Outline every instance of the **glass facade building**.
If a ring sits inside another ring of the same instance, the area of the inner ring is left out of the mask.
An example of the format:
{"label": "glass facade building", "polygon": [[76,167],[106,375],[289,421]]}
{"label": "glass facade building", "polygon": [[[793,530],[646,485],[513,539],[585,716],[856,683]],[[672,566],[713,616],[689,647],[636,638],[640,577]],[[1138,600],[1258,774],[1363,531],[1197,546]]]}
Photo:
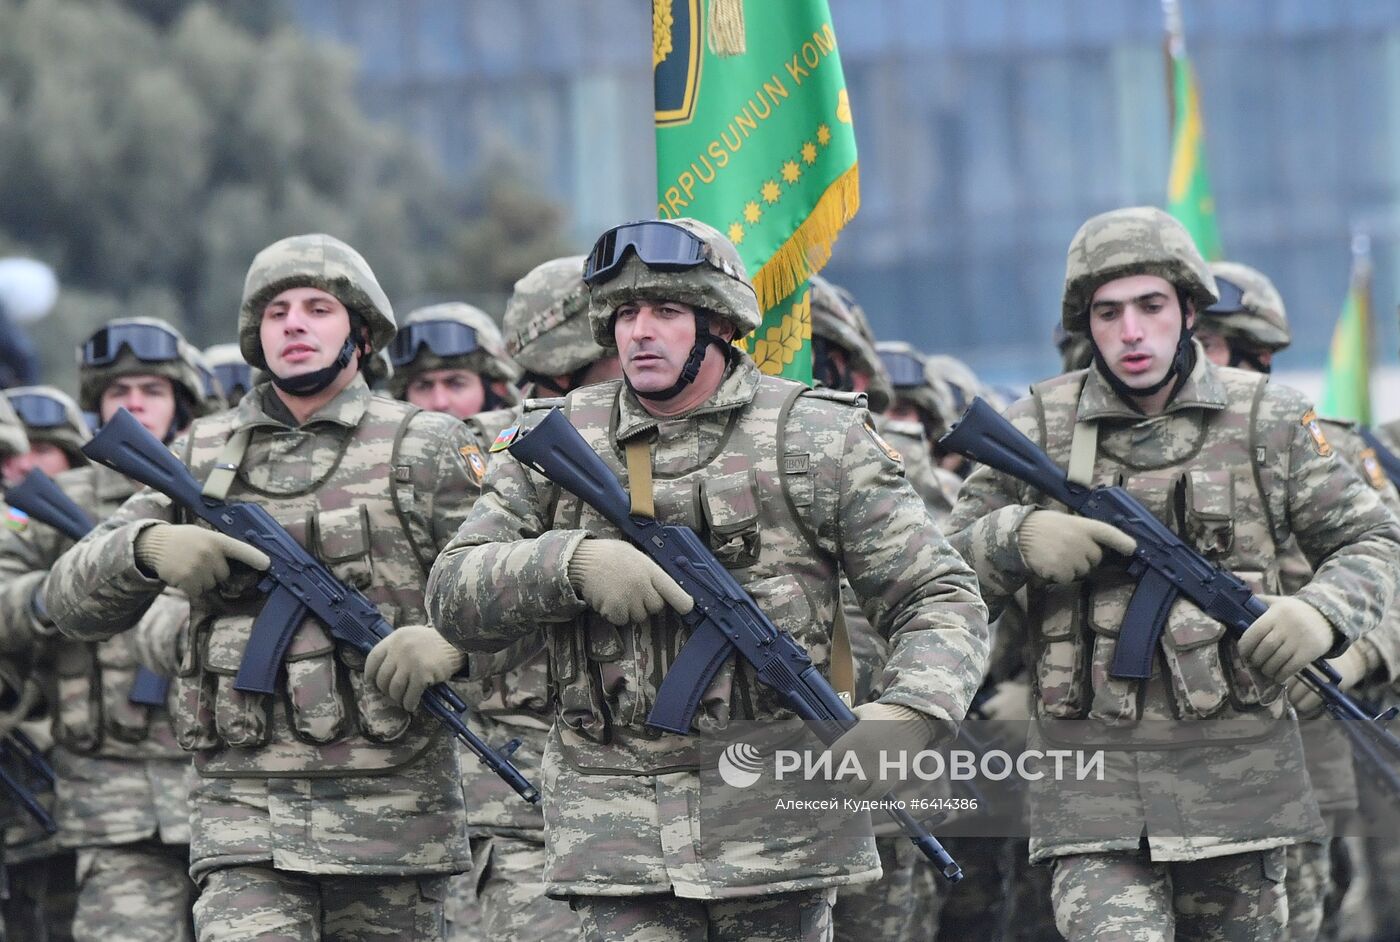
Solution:
{"label": "glass facade building", "polygon": [[[1055,361],[1049,337],[1056,320],[1065,249],[1077,225],[1091,214],[1121,205],[1164,202],[1170,141],[1161,9],[1147,0],[829,0],[860,141],[862,209],[838,242],[828,274],[856,292],[881,334],[961,356],[991,379],[1009,382],[1047,374]],[[1400,4],[1382,0],[1183,0],[1188,44],[1200,85],[1209,163],[1226,254],[1270,273],[1281,289],[1295,325],[1295,346],[1282,363],[1293,368],[1320,366],[1347,287],[1351,231],[1371,234],[1376,267],[1375,308],[1381,362],[1395,362],[1400,260]],[[623,219],[653,214],[655,194],[648,3],[631,0],[293,0],[296,17],[310,33],[350,46],[360,61],[360,97],[371,114],[427,141],[451,174],[467,176],[496,151],[521,155],[538,184],[570,207],[573,238],[582,249],[592,234]]]}

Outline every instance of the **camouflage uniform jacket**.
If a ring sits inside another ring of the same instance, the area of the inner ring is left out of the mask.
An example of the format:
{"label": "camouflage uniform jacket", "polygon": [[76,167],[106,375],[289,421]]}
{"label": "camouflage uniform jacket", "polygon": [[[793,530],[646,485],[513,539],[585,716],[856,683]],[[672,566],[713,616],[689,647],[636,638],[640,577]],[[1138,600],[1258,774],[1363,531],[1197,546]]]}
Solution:
{"label": "camouflage uniform jacket", "polygon": [[[457,687],[472,708],[467,719],[473,731],[498,748],[514,738],[521,741],[511,760],[529,780],[539,782],[540,764],[553,716],[548,687],[548,663],[543,630],[526,635],[501,654],[469,656],[469,678]],[[462,753],[462,783],[467,803],[469,824],[473,835],[494,834],[543,841],[544,818],[541,807],[522,801],[513,790],[472,755]],[[482,442],[490,444],[501,431],[520,422],[520,407],[480,413],[466,421]]]}
{"label": "camouflage uniform jacket", "polygon": [[[1309,775],[1320,809],[1325,812],[1353,811],[1359,806],[1350,740],[1339,731],[1334,720],[1326,712],[1316,717],[1299,717]],[[1320,424],[1328,441],[1340,459],[1346,461],[1376,492],[1392,513],[1400,513],[1400,496],[1377,463],[1365,441],[1356,433],[1354,423],[1320,419]],[[1400,657],[1400,611],[1393,604],[1379,625],[1355,644],[1364,648],[1366,657],[1389,676],[1397,676],[1391,668]],[[1312,577],[1312,568],[1293,539],[1280,560],[1281,577],[1285,593],[1295,592]]]}
{"label": "camouflage uniform jacket", "polygon": [[[219,866],[271,861],[279,869],[313,873],[408,875],[462,871],[469,868],[455,742],[422,712],[411,718],[364,680],[360,656],[337,648],[319,622],[309,616],[294,630],[276,695],[242,694],[232,685],[262,598],[248,572],[191,603],[191,628],[182,641],[174,687],[176,736],[194,754],[199,780],[192,795],[192,876]],[[289,428],[265,410],[270,385],[244,398],[237,409],[195,421],[182,456],[198,480],[207,477],[231,438],[248,435],[227,497],[258,502],[347,583],[363,591],[394,626],[426,622],[421,597],[428,565],[463,517],[476,485],[466,466],[467,431],[458,421],[371,394],[361,377],[298,428]],[[129,625],[161,587],[135,565],[133,545],[140,530],[156,521],[184,522],[164,495],[142,490],[62,560],[47,588],[48,609],[62,631],[75,638],[102,638]]]}
{"label": "camouflage uniform jacket", "polygon": [[[1111,678],[1108,669],[1134,580],[1121,566],[1105,562],[1084,582],[1057,586],[1030,579],[1016,533],[1030,511],[1051,505],[1041,493],[984,466],[966,481],[949,525],[954,545],[975,568],[993,614],[1023,585],[1029,589],[1028,646],[1037,719],[1031,739],[1122,747],[1109,752],[1106,781],[1096,790],[1047,779],[1032,783],[1032,857],[1137,848],[1144,832],[1155,860],[1196,859],[1279,846],[1317,837],[1322,825],[1306,783],[1296,723],[1279,686],[1265,684],[1243,660],[1223,627],[1183,598],[1172,607],[1150,681]],[[1341,637],[1353,637],[1374,627],[1395,590],[1400,530],[1371,489],[1333,456],[1304,399],[1256,374],[1213,366],[1200,355],[1195,370],[1161,416],[1146,418],[1128,408],[1095,369],[1070,373],[1039,385],[1006,412],[1009,420],[1065,467],[1076,422],[1098,422],[1093,483],[1119,482],[1207,556],[1264,592],[1279,593],[1279,548],[1293,535],[1316,573],[1296,594],[1322,612]]]}
{"label": "camouflage uniform jacket", "polygon": [[[622,895],[673,892],[682,897],[712,898],[792,891],[869,880],[878,872],[867,824],[845,843],[821,832],[809,814],[795,830],[773,831],[773,780],[742,793],[754,815],[735,814],[714,771],[716,737],[733,720],[769,720],[791,716],[775,692],[759,685],[748,667],[730,660],[704,695],[689,738],[653,731],[644,722],[662,678],[686,636],[673,612],[618,629],[588,610],[567,579],[568,559],[584,536],[614,537],[616,531],[591,509],[516,462],[499,458],[491,464],[483,496],[432,572],[427,599],[435,624],[467,650],[499,650],[542,624],[551,625],[549,668],[558,713],[544,759],[547,883],[551,894]],[[620,478],[626,478],[618,445],[638,436],[651,436],[656,518],[693,527],[772,619],[806,646],[818,666],[825,669],[837,596],[837,570],[846,572],[871,621],[888,634],[892,650],[882,678],[884,698],[956,724],[977,685],[985,659],[985,610],[974,592],[975,578],[931,524],[922,503],[900,474],[900,460],[874,436],[860,397],[820,392],[761,375],[744,355],[707,402],[681,417],[655,419],[616,380],[574,390],[562,404],[576,428]]]}
{"label": "camouflage uniform jacket", "polygon": [[[169,645],[188,622],[188,601],[173,590],[157,595],[140,615],[139,629],[98,641],[75,641],[57,635],[52,625],[34,615],[32,593],[44,584],[54,563],[73,544],[65,535],[33,519],[24,530],[0,533],[0,640],[9,656],[31,661],[41,678],[50,707],[55,748],[51,758],[58,774],[56,818],[60,825],[59,841],[66,846],[126,844],[155,836],[166,843],[181,844],[189,842],[186,769],[189,761],[175,741],[169,712],[130,703],[128,696],[139,665],[160,669],[147,642],[160,637]],[[60,474],[55,481],[94,521],[106,519],[137,489],[133,481],[94,463]]]}

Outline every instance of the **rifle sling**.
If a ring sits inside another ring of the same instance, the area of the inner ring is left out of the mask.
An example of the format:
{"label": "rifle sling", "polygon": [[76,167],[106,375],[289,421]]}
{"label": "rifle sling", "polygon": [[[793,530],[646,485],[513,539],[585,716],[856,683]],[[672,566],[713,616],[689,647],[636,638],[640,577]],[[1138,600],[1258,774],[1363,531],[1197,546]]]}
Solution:
{"label": "rifle sling", "polygon": [[212,470],[211,470],[202,490],[203,496],[220,501],[225,500],[247,449],[253,430],[251,426],[236,430],[225,443]]}
{"label": "rifle sling", "polygon": [[638,435],[627,442],[625,446],[629,495],[631,499],[631,515],[655,520],[654,496],[652,474],[651,440],[648,436]]}

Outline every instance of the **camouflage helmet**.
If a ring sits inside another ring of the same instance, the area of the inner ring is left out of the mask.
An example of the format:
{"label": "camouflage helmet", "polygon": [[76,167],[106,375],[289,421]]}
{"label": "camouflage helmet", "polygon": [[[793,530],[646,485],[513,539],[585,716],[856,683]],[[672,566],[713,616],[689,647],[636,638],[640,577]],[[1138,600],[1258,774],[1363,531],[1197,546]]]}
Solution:
{"label": "camouflage helmet", "polygon": [[[259,329],[264,308],[277,295],[288,288],[313,287],[333,295],[353,314],[363,320],[369,332],[369,345],[373,351],[385,350],[397,330],[391,305],[365,259],[347,244],[327,234],[309,234],[285,238],[265,248],[256,255],[246,276],[238,322],[239,346],[245,360],[252,367],[266,371],[267,365],[261,346]],[[374,368],[366,362],[366,372]]]}
{"label": "camouflage helmet", "polygon": [[958,417],[959,413],[954,406],[953,394],[945,380],[930,368],[928,357],[904,341],[882,341],[876,344],[876,350],[882,357],[907,358],[918,361],[921,380],[917,385],[902,384],[892,387],[894,398],[910,402],[923,413],[929,425],[946,430]]}
{"label": "camouflage helmet", "polygon": [[520,369],[506,351],[504,340],[493,318],[483,310],[465,303],[451,302],[416,309],[407,316],[400,341],[413,340],[410,327],[448,320],[465,325],[475,332],[476,348],[465,354],[444,356],[437,354],[425,345],[418,345],[407,351],[412,359],[401,361],[389,383],[390,394],[403,398],[408,383],[416,374],[439,369],[468,369],[487,380],[501,381],[509,386],[519,378]]}
{"label": "camouflage helmet", "polygon": [[1058,323],[1053,330],[1053,339],[1061,358],[1062,372],[1066,373],[1089,367],[1093,360],[1093,345],[1090,337],[1085,331],[1067,331]]}
{"label": "camouflage helmet", "polygon": [[1189,233],[1181,223],[1165,212],[1155,207],[1132,207],[1115,210],[1092,217],[1081,226],[1072,240],[1068,253],[1062,303],[1062,326],[1068,331],[1088,331],[1088,307],[1094,292],[1105,283],[1123,277],[1144,274],[1156,275],[1170,282],[1192,301],[1198,313],[1217,300],[1217,290],[1213,277]]}
{"label": "camouflage helmet", "polygon": [[[1198,312],[1198,324],[1231,339],[1239,339],[1254,347],[1275,352],[1286,348],[1291,342],[1291,333],[1282,299],[1272,281],[1260,271],[1244,264],[1222,261],[1210,263],[1209,268],[1216,281],[1222,299],[1216,310],[1208,308]],[[1224,303],[1229,303],[1232,310],[1218,310]],[[1238,289],[1238,298],[1231,289],[1227,285]]]}
{"label": "camouflage helmet", "polygon": [[214,372],[229,406],[236,406],[241,398],[257,384],[259,372],[249,367],[236,343],[224,343],[210,346],[204,349],[203,354],[205,361]]}
{"label": "camouflage helmet", "polygon": [[818,275],[809,276],[812,338],[820,338],[844,351],[852,368],[869,376],[869,386],[866,392],[872,412],[883,412],[889,407],[892,391],[888,375],[874,345],[873,334],[863,311],[855,302],[852,295]]}
{"label": "camouflage helmet", "polygon": [[678,271],[652,270],[633,253],[613,277],[590,286],[589,318],[594,340],[602,347],[612,349],[616,346],[612,330],[613,315],[618,306],[628,301],[648,299],[672,300],[714,312],[735,325],[736,339],[756,330],[761,321],[761,312],[754,289],[737,250],[731,241],[711,226],[691,218],[677,218],[664,222],[683,228],[701,241],[708,262]]}
{"label": "camouflage helmet", "polygon": [[[103,393],[112,382],[120,377],[137,374],[163,376],[171,381],[193,417],[209,414],[213,409],[207,395],[204,364],[196,348],[185,340],[182,334],[166,321],[147,317],[114,318],[93,334],[77,351],[79,367],[79,405],[83,411],[98,413]],[[173,335],[176,341],[177,354],[174,358],[163,360],[140,359],[130,348],[117,348],[115,358],[110,362],[94,366],[85,361],[84,349],[103,332],[125,327],[151,327]]]}
{"label": "camouflage helmet", "polygon": [[0,395],[0,461],[28,453],[30,445],[24,426],[6,397]]}
{"label": "camouflage helmet", "polygon": [[503,325],[506,349],[520,367],[529,372],[544,376],[557,376],[571,374],[611,354],[595,342],[589,320],[589,290],[581,278],[585,256],[570,256],[544,262],[517,281],[505,310]]}
{"label": "camouflage helmet", "polygon": [[16,387],[4,390],[4,397],[14,410],[23,426],[31,445],[43,442],[51,443],[64,451],[73,467],[88,464],[88,459],[80,448],[92,437],[87,422],[77,402],[57,387],[40,385]]}

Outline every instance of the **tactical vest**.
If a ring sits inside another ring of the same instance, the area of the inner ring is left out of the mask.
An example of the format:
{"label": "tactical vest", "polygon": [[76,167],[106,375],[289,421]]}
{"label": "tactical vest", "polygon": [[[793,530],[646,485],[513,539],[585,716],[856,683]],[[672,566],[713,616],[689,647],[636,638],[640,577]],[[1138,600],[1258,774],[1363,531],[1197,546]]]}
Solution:
{"label": "tactical vest", "polygon": [[[1158,646],[1153,679],[1146,682],[1110,677],[1109,668],[1136,580],[1121,569],[1100,566],[1089,580],[1065,585],[1033,584],[1029,591],[1028,640],[1039,716],[1054,719],[1094,719],[1110,726],[1130,726],[1145,718],[1194,720],[1238,716],[1276,718],[1285,714],[1281,687],[1267,682],[1243,661],[1225,627],[1184,598],[1174,603]],[[1267,389],[1262,378],[1236,371],[1221,371],[1230,404],[1218,412],[1196,411],[1189,419],[1179,414],[1124,427],[1100,428],[1090,476],[1094,485],[1120,484],[1208,559],[1236,574],[1258,592],[1279,593],[1278,546],[1284,514],[1282,487],[1271,470],[1271,462],[1288,444],[1289,429],[1260,429],[1255,417]],[[1070,437],[1062,434],[1047,442],[1046,429],[1074,429],[1084,378],[1082,372],[1038,385],[1031,390],[1040,414],[1041,444],[1059,465],[1074,467]],[[1162,442],[1163,428],[1142,428],[1152,422],[1171,423],[1174,437],[1167,460],[1143,461],[1133,449],[1134,441]]]}
{"label": "tactical vest", "polygon": [[[430,747],[435,729],[425,714],[409,715],[363,678],[363,656],[337,645],[315,617],[304,618],[289,645],[275,695],[239,692],[233,683],[264,597],[250,587],[207,594],[192,605],[191,627],[175,683],[175,727],[181,746],[195,752],[200,773],[214,777],[374,776],[409,764]],[[395,401],[369,396],[362,419],[354,429],[322,423],[305,429],[255,429],[242,455],[225,454],[238,414],[231,411],[193,423],[185,461],[197,479],[205,479],[217,463],[237,466],[226,499],[258,503],[341,580],[364,593],[392,625],[427,622],[422,595],[433,551],[427,522],[415,510],[411,468],[399,462],[400,447],[416,408]]]}
{"label": "tactical vest", "polygon": [[[812,522],[814,505],[835,499],[817,488],[813,449],[798,424],[787,421],[793,405],[803,396],[850,401],[848,397],[762,377],[752,401],[727,413],[727,428],[708,453],[653,458],[652,476],[656,520],[692,527],[776,625],[802,643],[819,669],[826,673],[837,597],[837,561],[820,544]],[[669,611],[644,623],[618,627],[591,611],[550,632],[549,668],[567,751],[571,733],[603,746],[622,738],[656,740],[665,735],[644,726],[659,686],[690,631]],[[737,667],[731,655],[703,696],[692,729],[701,734],[722,730],[733,719],[774,719],[793,715],[778,694],[758,682],[747,662]],[[628,481],[626,457],[615,436],[622,383],[611,381],[574,390],[565,401],[570,422],[619,479]],[[560,488],[549,488],[545,518],[551,528],[580,529],[602,538],[619,538],[616,530],[592,508]],[[650,770],[645,749],[633,749],[634,772]],[[757,443],[772,440],[777,415],[777,449],[761,449]],[[657,761],[675,768],[674,752],[658,755]],[[587,748],[576,750],[576,764],[588,765]],[[558,403],[545,400],[526,405],[528,410]]]}
{"label": "tactical vest", "polygon": [[[67,750],[83,755],[122,759],[183,759],[172,728],[170,715],[165,709],[130,703],[129,695],[140,664],[136,628],[95,643],[55,637],[52,650],[53,666],[49,702],[54,704],[54,739]],[[137,488],[136,484],[112,469],[93,464],[59,476],[66,493],[97,521],[110,517]],[[184,619],[188,611],[182,595],[166,592],[141,619]]]}

